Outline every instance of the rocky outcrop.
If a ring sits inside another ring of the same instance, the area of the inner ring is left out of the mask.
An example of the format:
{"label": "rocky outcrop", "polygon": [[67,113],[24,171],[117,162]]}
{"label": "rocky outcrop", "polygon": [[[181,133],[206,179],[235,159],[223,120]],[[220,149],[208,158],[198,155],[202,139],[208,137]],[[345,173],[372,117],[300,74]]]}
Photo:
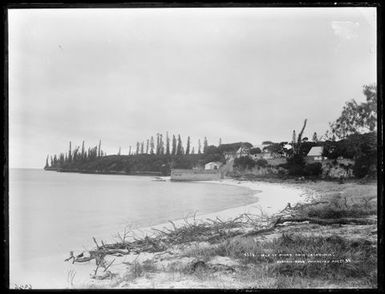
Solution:
{"label": "rocky outcrop", "polygon": [[354,177],[353,172],[354,161],[350,159],[338,159],[336,160],[327,160],[322,162],[322,178],[350,178]]}

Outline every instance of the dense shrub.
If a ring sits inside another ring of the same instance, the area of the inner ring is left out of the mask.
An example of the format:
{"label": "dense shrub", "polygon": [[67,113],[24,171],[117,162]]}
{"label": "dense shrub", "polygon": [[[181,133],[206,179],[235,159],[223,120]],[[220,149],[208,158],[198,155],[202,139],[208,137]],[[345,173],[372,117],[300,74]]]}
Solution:
{"label": "dense shrub", "polygon": [[352,140],[345,139],[337,142],[329,141],[324,142],[323,156],[327,157],[329,159],[336,159],[341,156],[345,158],[353,159],[357,154],[358,152],[357,148],[358,146],[357,142],[352,142]]}
{"label": "dense shrub", "polygon": [[279,177],[283,177],[287,175],[288,174],[288,170],[287,169],[282,167],[283,166],[279,166],[278,169],[278,175]]}
{"label": "dense shrub", "polygon": [[288,158],[287,159],[288,168],[290,168],[290,166],[297,166],[304,167],[305,163],[305,161],[304,156],[297,154],[294,155]]}
{"label": "dense shrub", "polygon": [[251,148],[250,150],[250,154],[255,155],[256,154],[260,154],[262,152],[260,148],[258,147],[254,148]]}
{"label": "dense shrub", "polygon": [[322,174],[322,164],[318,162],[315,163],[307,164],[306,164],[304,168],[303,173],[306,176],[318,176]]}
{"label": "dense shrub", "polygon": [[204,165],[205,164],[211,162],[220,162],[225,163],[225,159],[223,155],[219,153],[207,153],[209,154],[204,154],[201,160],[200,159],[200,163]]}
{"label": "dense shrub", "polygon": [[288,174],[294,176],[312,176],[310,177],[320,176],[322,173],[322,164],[318,162],[314,163],[306,164],[303,158],[299,156],[295,158],[290,158],[286,164],[282,164],[278,166],[281,168],[284,168],[288,170]]}
{"label": "dense shrub", "polygon": [[345,139],[335,142],[331,141],[327,141],[323,143],[324,149],[322,155],[330,159],[335,159],[341,156],[345,158],[354,159],[363,156],[376,156],[377,143],[376,132],[370,132],[372,133],[358,134],[354,134],[349,136]]}
{"label": "dense shrub", "polygon": [[304,174],[305,161],[303,156],[299,154],[296,154],[292,156],[288,158],[287,157],[287,161],[286,165],[280,165],[283,167],[287,169],[288,170],[288,174],[294,176],[303,176]]}
{"label": "dense shrub", "polygon": [[263,159],[259,159],[256,161],[256,165],[260,167],[266,167],[268,163],[267,160]]}
{"label": "dense shrub", "polygon": [[354,175],[358,178],[362,178],[366,176],[372,177],[376,175],[377,169],[377,139],[375,135],[377,133],[369,133],[360,136],[359,150],[358,154],[355,159],[355,163],[353,169]]}
{"label": "dense shrub", "polygon": [[292,176],[303,176],[304,174],[304,166],[302,165],[294,164],[290,164],[292,165],[288,165],[288,174]]}
{"label": "dense shrub", "polygon": [[171,168],[186,169],[190,169],[194,167],[195,163],[195,161],[191,160],[186,159],[188,158],[183,158],[183,156],[175,156],[171,161]]}
{"label": "dense shrub", "polygon": [[234,161],[234,167],[240,169],[240,170],[251,169],[256,165],[256,162],[250,158],[246,156],[242,156],[244,157],[236,158]]}
{"label": "dense shrub", "polygon": [[362,178],[366,176],[372,177],[376,175],[376,162],[375,158],[372,158],[368,156],[361,156],[356,159],[353,168],[353,172],[354,176],[358,178]]}

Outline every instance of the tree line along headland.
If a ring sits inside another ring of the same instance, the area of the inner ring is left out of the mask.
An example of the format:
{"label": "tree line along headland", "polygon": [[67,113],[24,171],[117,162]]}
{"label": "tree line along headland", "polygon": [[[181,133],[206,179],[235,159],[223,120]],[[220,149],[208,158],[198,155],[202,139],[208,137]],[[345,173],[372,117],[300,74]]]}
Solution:
{"label": "tree line along headland", "polygon": [[[203,141],[203,147],[199,139],[197,152],[191,145],[191,140],[188,135],[185,147],[180,135],[170,138],[168,133],[164,136],[158,133],[155,141],[153,136],[145,141],[137,142],[135,151],[130,145],[128,155],[121,154],[121,147],[116,155],[109,155],[101,149],[101,140],[97,146],[85,149],[84,141],[78,146],[73,149],[70,141],[68,152],[60,153],[59,155],[47,156],[45,169],[66,172],[129,174],[169,175],[172,168],[185,169],[190,169],[194,168],[203,169],[205,164],[212,162],[226,163],[229,159],[234,159],[233,166],[235,174],[252,174],[254,169],[275,170],[268,175],[284,177],[291,176],[320,177],[326,167],[324,158],[331,167],[341,165],[337,160],[342,158],[351,160],[351,164],[343,168],[351,169],[353,176],[359,178],[376,176],[377,170],[377,133],[376,129],[377,117],[377,89],[375,85],[364,85],[363,92],[367,101],[359,104],[354,99],[346,103],[339,118],[330,124],[330,129],[320,139],[315,132],[311,140],[303,135],[307,124],[307,118],[298,134],[294,129],[291,142],[276,142],[266,141],[260,146],[254,146],[248,142],[239,142],[223,145],[220,138],[218,146],[209,145],[206,136]],[[322,147],[321,162],[308,161],[308,155],[312,147]]]}

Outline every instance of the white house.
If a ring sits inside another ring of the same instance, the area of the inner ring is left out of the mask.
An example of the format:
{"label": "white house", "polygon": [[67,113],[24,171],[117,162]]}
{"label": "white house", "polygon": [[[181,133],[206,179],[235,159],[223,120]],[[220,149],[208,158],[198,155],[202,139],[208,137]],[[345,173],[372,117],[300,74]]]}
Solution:
{"label": "white house", "polygon": [[307,155],[307,159],[309,160],[320,161],[321,161],[325,158],[322,155],[323,151],[323,147],[321,146],[313,146],[310,150],[308,154]]}
{"label": "white house", "polygon": [[205,170],[215,170],[219,169],[222,165],[222,163],[220,162],[210,162],[206,164],[205,165]]}

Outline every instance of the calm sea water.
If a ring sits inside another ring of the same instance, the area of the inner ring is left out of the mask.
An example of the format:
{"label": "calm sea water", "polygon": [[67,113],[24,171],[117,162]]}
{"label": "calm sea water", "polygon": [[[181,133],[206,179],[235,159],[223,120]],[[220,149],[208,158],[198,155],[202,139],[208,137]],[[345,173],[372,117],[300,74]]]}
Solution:
{"label": "calm sea water", "polygon": [[153,181],[154,177],[110,175],[95,175],[67,173],[29,169],[11,169],[9,182],[10,252],[10,283],[30,283],[34,288],[54,286],[57,280],[65,279],[61,268],[55,264],[63,264],[63,258],[67,257],[70,250],[92,247],[92,237],[112,242],[115,234],[122,231],[127,226],[144,227],[182,218],[197,211],[197,215],[218,211],[255,202],[252,192],[245,188],[199,182],[163,182]]}

